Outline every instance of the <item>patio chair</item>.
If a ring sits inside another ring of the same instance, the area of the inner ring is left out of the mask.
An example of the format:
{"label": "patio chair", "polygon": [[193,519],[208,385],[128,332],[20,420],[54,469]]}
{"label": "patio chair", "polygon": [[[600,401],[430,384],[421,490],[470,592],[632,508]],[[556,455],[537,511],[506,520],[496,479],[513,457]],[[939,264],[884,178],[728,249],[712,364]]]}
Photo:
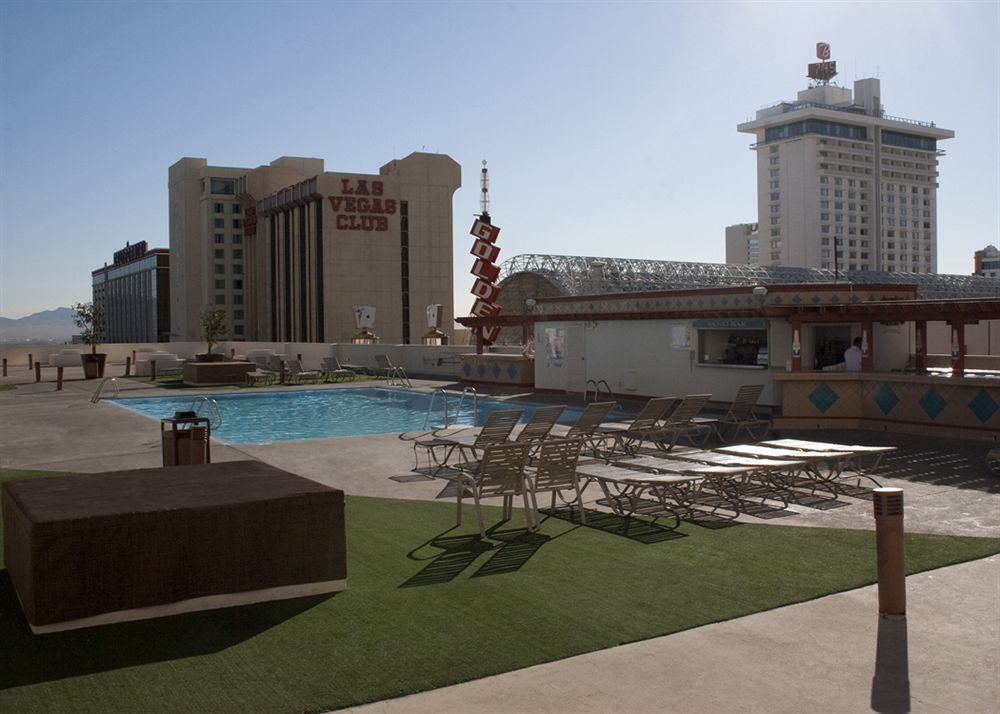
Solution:
{"label": "patio chair", "polygon": [[566,408],[561,405],[539,407],[534,410],[528,421],[516,436],[515,441],[519,443],[532,443],[531,456],[537,451],[539,445],[548,438],[559,417]]}
{"label": "patio chair", "polygon": [[[756,415],[755,410],[759,398],[764,388],[764,384],[742,385],[727,412],[716,424],[716,432],[722,441],[735,440],[741,430],[746,430],[751,439],[761,438],[752,433],[755,427],[762,427],[762,437],[770,427],[770,420],[761,418]],[[733,425],[734,429],[730,439],[726,439],[722,428]]]}
{"label": "patio chair", "polygon": [[641,442],[649,434],[656,431],[656,426],[670,407],[681,400],[676,397],[661,397],[649,399],[630,424],[603,424],[598,427],[597,431],[613,440],[612,447],[603,455],[607,458],[617,455],[624,455],[629,456],[635,454]]}
{"label": "patio chair", "polygon": [[656,429],[648,434],[648,440],[654,443],[658,449],[669,451],[673,449],[681,437],[687,438],[692,444],[696,443],[694,437],[701,435],[701,441],[705,440],[711,433],[717,420],[709,418],[701,418],[697,416],[710,399],[711,394],[695,394],[684,397],[677,406]]}
{"label": "patio chair", "polygon": [[314,370],[304,370],[300,361],[301,360],[297,359],[289,359],[285,361],[285,367],[288,383],[302,383],[308,381],[316,381],[322,378],[321,372]]}
{"label": "patio chair", "polygon": [[412,386],[405,371],[402,367],[393,364],[387,355],[383,354],[376,354],[375,358],[378,368],[385,371],[386,380],[389,385],[404,386],[408,387]]}
{"label": "patio chair", "polygon": [[328,357],[323,359],[321,370],[324,381],[342,381],[348,378],[353,378],[355,372],[349,369],[342,367],[336,357]]}
{"label": "patio chair", "polygon": [[[557,493],[562,499],[561,492],[565,490],[575,492],[575,501],[579,510],[581,523],[586,524],[586,516],[583,503],[582,491],[576,469],[582,444],[582,438],[564,438],[560,439],[546,439],[540,446],[537,466],[526,469],[526,480],[535,514],[535,523],[539,523],[537,500],[537,492],[552,491],[551,509],[555,510]],[[563,498],[564,502],[571,503],[568,499]]]}
{"label": "patio chair", "polygon": [[481,502],[484,498],[503,497],[503,519],[508,520],[512,517],[513,497],[520,495],[523,499],[528,530],[532,531],[537,529],[538,525],[531,507],[524,471],[530,444],[511,442],[491,445],[486,448],[476,470],[472,472],[462,472],[457,479],[457,524],[461,524],[463,498],[467,489],[472,493],[481,536],[487,537],[482,515]]}
{"label": "patio chair", "polygon": [[[475,470],[476,466],[473,462],[478,456],[478,452],[491,445],[506,443],[524,410],[499,410],[490,413],[483,427],[477,431],[443,437],[439,436],[413,442],[415,462],[414,471],[421,471],[418,448],[425,449],[427,454],[427,475],[436,476],[443,469],[448,466],[451,458],[457,451],[466,463],[457,466]],[[466,459],[467,454],[472,454],[473,460]]]}
{"label": "patio chair", "polygon": [[603,450],[604,436],[597,434],[597,430],[615,405],[615,402],[591,402],[584,410],[577,419],[562,436],[568,438],[581,438],[585,450],[596,456]]}

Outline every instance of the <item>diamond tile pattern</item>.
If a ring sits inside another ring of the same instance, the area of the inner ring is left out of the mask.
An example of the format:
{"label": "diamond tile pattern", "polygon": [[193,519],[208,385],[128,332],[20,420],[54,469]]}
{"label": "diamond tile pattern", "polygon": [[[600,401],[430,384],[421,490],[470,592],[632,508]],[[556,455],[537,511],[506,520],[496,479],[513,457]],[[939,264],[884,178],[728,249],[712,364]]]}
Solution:
{"label": "diamond tile pattern", "polygon": [[984,424],[1000,409],[995,400],[984,390],[980,390],[968,405],[970,409],[980,422]]}
{"label": "diamond tile pattern", "polygon": [[933,421],[947,405],[947,401],[942,396],[933,386],[919,399],[918,403],[924,411]]}
{"label": "diamond tile pattern", "polygon": [[838,401],[839,397],[826,383],[822,383],[810,393],[808,397],[810,401],[821,413],[825,413],[829,409]]}
{"label": "diamond tile pattern", "polygon": [[899,403],[900,399],[894,390],[889,384],[884,384],[873,397],[876,404],[880,409],[884,415],[888,415]]}
{"label": "diamond tile pattern", "polygon": [[518,373],[518,368],[513,364],[508,365],[507,374],[509,379],[513,380],[517,377]]}

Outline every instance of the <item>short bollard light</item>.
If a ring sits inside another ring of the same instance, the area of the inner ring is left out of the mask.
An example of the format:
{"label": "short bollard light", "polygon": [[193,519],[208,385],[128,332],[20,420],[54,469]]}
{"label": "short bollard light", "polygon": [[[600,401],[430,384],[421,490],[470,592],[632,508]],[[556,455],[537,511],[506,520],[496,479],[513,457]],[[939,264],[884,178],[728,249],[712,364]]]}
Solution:
{"label": "short bollard light", "polygon": [[903,523],[903,490],[899,488],[883,487],[874,489],[873,494],[874,514],[876,525],[877,567],[879,612],[881,616],[892,615],[903,616],[906,611],[904,534]]}

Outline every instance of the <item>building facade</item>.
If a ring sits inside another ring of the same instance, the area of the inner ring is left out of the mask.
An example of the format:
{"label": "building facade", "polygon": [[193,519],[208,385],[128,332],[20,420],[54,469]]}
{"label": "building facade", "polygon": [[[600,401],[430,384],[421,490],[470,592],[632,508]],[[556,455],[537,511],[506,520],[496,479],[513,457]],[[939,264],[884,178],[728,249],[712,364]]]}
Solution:
{"label": "building facade", "polygon": [[1000,251],[994,245],[990,245],[985,248],[974,253],[974,274],[989,277],[1000,278]]}
{"label": "building facade", "polygon": [[726,226],[725,239],[725,263],[730,264],[737,264],[760,265],[759,227],[757,223],[746,223]]}
{"label": "building facade", "polygon": [[880,79],[869,78],[855,81],[853,91],[822,81],[798,93],[796,101],[785,101],[758,111],[754,120],[737,125],[738,131],[755,135],[758,183],[758,213],[761,265],[826,268],[833,270],[878,270],[892,272],[937,272],[937,205],[939,141],[954,137],[954,132],[926,122],[887,116],[882,109]]}
{"label": "building facade", "polygon": [[172,332],[174,339],[199,340],[199,316],[206,306],[225,310],[231,323],[231,339],[314,342],[348,342],[358,332],[355,308],[362,305],[374,308],[374,331],[381,341],[406,344],[418,340],[426,330],[425,308],[429,304],[442,304],[448,333],[453,319],[452,270],[452,196],[461,184],[460,166],[446,155],[415,153],[382,166],[378,174],[325,172],[321,159],[285,157],[255,169],[210,167],[205,159],[183,159],[170,168],[171,250],[175,266]]}
{"label": "building facade", "polygon": [[92,288],[93,302],[104,309],[107,320],[107,332],[103,341],[109,343],[139,343],[168,341],[170,333],[170,252],[164,249],[148,249],[146,241],[140,241],[116,252],[111,265],[92,271]]}

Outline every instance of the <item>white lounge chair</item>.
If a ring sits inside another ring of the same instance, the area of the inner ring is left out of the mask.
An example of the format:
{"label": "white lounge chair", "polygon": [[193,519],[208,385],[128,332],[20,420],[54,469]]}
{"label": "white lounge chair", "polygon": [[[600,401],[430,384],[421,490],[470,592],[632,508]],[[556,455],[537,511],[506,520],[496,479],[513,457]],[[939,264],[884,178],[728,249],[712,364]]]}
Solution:
{"label": "white lounge chair", "polygon": [[481,502],[483,498],[503,497],[503,520],[509,520],[512,514],[513,497],[519,495],[523,498],[528,531],[536,530],[538,526],[529,499],[529,494],[525,478],[524,470],[530,444],[511,442],[502,444],[494,444],[485,449],[475,472],[462,472],[457,480],[457,524],[461,524],[463,498],[467,488],[472,493],[481,536],[487,537],[482,514]]}

